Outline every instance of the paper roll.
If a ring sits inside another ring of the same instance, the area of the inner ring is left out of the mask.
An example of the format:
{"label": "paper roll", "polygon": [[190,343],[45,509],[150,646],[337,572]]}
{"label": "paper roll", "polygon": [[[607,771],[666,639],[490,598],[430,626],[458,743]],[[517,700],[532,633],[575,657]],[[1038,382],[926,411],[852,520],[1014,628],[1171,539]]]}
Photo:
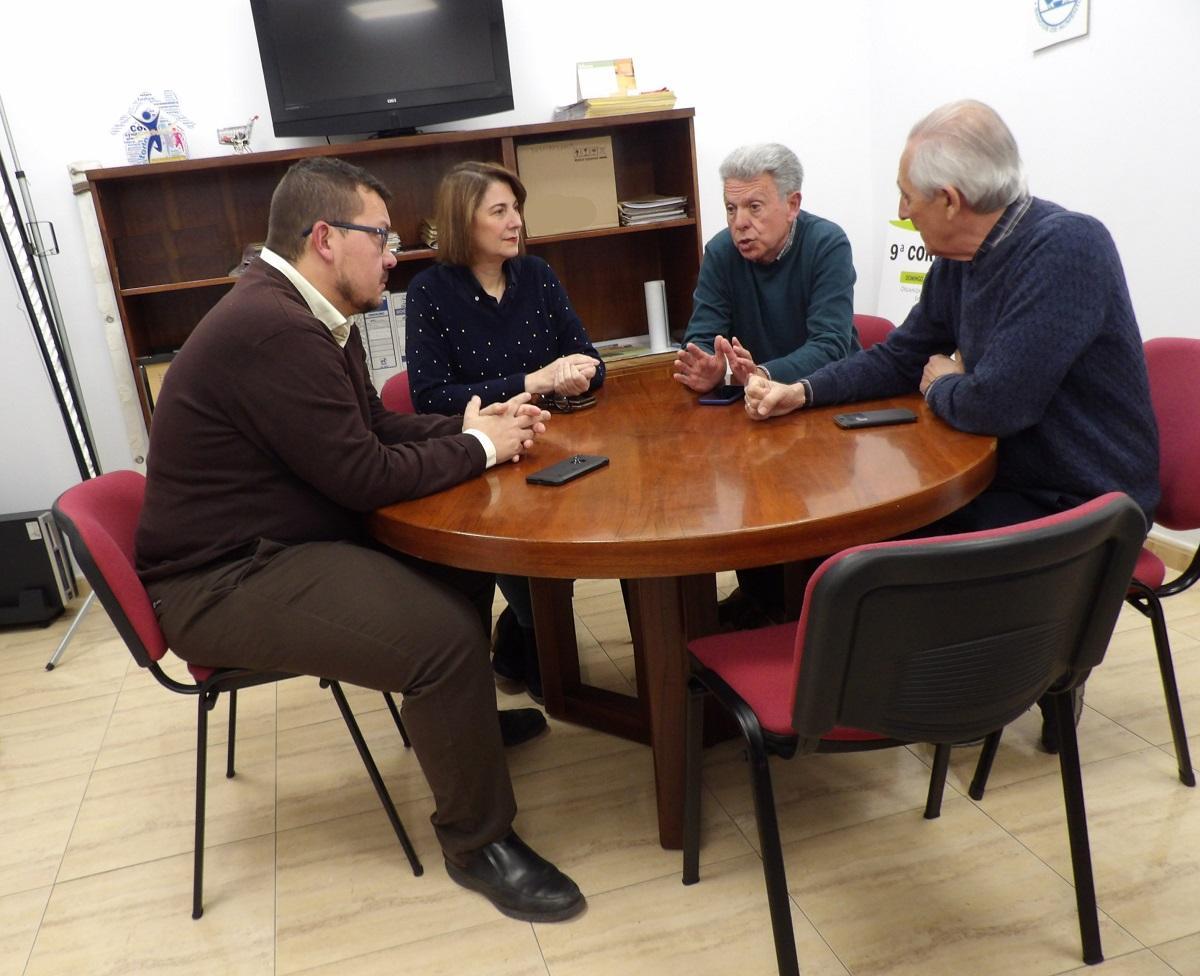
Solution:
{"label": "paper roll", "polygon": [[656,353],[665,352],[671,349],[665,293],[665,282],[661,280],[652,280],[644,282],[645,301],[651,352]]}

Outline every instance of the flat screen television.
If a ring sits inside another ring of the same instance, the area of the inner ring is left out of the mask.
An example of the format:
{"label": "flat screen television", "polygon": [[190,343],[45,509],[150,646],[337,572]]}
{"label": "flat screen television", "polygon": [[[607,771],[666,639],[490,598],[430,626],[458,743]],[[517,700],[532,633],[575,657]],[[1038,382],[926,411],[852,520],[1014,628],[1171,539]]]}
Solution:
{"label": "flat screen television", "polygon": [[290,136],[404,132],[422,125],[474,117],[513,109],[513,99],[502,0],[250,0],[275,135]]}

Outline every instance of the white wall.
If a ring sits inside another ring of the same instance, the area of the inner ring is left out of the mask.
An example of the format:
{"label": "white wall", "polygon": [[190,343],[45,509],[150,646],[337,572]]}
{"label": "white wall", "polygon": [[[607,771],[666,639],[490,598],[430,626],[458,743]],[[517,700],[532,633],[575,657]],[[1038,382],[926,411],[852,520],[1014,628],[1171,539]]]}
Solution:
{"label": "white wall", "polygon": [[[695,106],[703,227],[710,236],[723,222],[717,166],[725,151],[741,142],[771,138],[794,146],[807,167],[804,206],[843,225],[852,242],[858,271],[857,308],[869,312],[876,301],[884,221],[895,213],[895,163],[911,122],[942,101],[969,95],[992,102],[1011,124],[1023,149],[1034,192],[1100,216],[1113,232],[1123,256],[1144,335],[1200,333],[1184,310],[1183,291],[1198,254],[1190,218],[1200,212],[1200,189],[1183,169],[1197,157],[1200,129],[1193,101],[1200,77],[1193,55],[1200,33],[1200,5],[1193,0],[1160,0],[1149,14],[1145,4],[1093,0],[1091,37],[1033,55],[1025,32],[1026,0],[861,0],[857,3],[763,0],[724,8],[680,0],[610,0],[601,7],[551,0],[507,0],[506,11],[516,110],[468,123],[477,126],[545,121],[552,107],[574,99],[574,62],[609,56],[633,56],[643,86],[672,86],[682,106]],[[51,261],[105,469],[130,464],[79,222],[66,171],[67,162],[89,158],[110,166],[125,162],[119,138],[108,132],[139,91],[173,88],[196,127],[188,132],[194,156],[219,154],[214,129],[260,114],[252,145],[260,151],[299,142],[273,138],[247,0],[210,0],[205,5],[123,0],[102,4],[73,0],[53,5],[22,4],[3,15],[12,54],[0,66],[0,86],[40,218],[54,220],[64,252]],[[63,486],[64,466],[51,456],[67,450],[55,413],[37,407],[27,416],[4,411],[0,431],[4,484],[19,475],[26,507],[46,505]],[[0,360],[30,356],[27,334],[2,321]],[[31,440],[45,446],[45,465],[14,446]]]}

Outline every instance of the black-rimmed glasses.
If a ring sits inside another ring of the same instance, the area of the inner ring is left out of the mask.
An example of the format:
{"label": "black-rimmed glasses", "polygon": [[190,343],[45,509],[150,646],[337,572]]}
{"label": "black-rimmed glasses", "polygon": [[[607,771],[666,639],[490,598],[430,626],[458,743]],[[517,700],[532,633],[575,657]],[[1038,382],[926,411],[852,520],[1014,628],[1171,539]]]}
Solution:
{"label": "black-rimmed glasses", "polygon": [[[387,228],[337,221],[323,221],[330,226],[341,229],[366,232],[376,235],[378,239],[381,253],[386,249],[390,232]],[[302,231],[301,237],[310,236],[315,224]]]}

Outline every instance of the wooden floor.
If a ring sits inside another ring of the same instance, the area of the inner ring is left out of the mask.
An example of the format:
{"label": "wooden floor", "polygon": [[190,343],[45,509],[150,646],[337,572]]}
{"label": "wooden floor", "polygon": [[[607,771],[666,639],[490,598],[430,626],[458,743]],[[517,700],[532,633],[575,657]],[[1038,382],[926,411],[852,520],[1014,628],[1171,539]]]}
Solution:
{"label": "wooden floor", "polygon": [[[552,733],[509,752],[522,836],[576,879],[590,900],[587,913],[567,924],[533,925],[509,920],[447,879],[429,823],[432,801],[414,756],[403,749],[379,694],[355,691],[351,699],[427,870],[412,877],[328,694],[307,678],[243,693],[239,709],[239,775],[223,778],[223,707],[213,722],[205,917],[190,919],[195,715],[192,702],[166,693],[137,668],[98,606],[82,625],[59,668],[48,674],[42,667],[68,625],[0,632],[0,975],[16,974],[423,974],[507,976],[771,974],[774,960],[746,773],[735,744],[717,747],[707,756],[701,884],[681,886],[679,855],[657,847],[651,760],[646,747],[552,721]],[[1030,713],[1006,733],[986,799],[978,805],[964,795],[976,749],[957,749],[941,820],[921,819],[930,752],[922,747],[848,756],[820,756],[778,765],[775,775],[801,963],[805,976],[971,976],[1082,973],[1056,760],[1037,750],[1038,718]],[[1080,733],[1106,963],[1085,972],[1114,976],[1200,976],[1200,793],[1177,782],[1148,624],[1127,609],[1105,662],[1089,682]],[[628,690],[633,679],[632,653],[616,583],[581,580],[576,601],[581,653],[590,682]],[[1200,736],[1200,597],[1197,592],[1166,602],[1189,729]]]}

